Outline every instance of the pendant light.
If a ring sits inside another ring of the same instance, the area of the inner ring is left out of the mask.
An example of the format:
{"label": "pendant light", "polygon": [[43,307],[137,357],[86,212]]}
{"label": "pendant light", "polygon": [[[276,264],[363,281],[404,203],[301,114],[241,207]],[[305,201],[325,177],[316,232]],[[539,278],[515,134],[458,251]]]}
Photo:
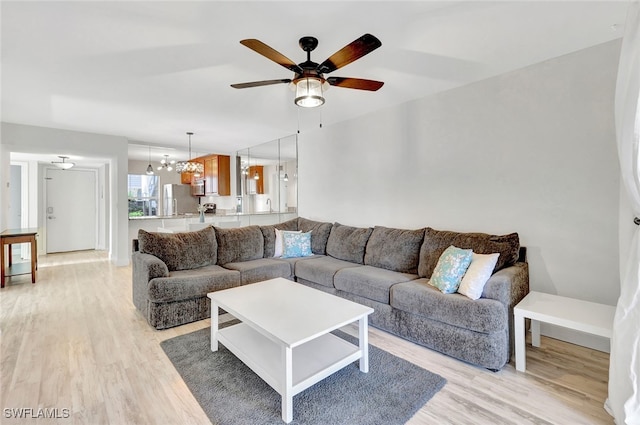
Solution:
{"label": "pendant light", "polygon": [[148,159],[149,161],[148,166],[146,170],[146,174],[148,175],[152,175],[155,173],[151,164],[150,153],[150,145],[148,148]]}
{"label": "pendant light", "polygon": [[191,132],[187,132],[189,139],[189,160],[185,161],[178,161],[176,164],[176,171],[181,174],[184,173],[192,173],[195,177],[199,177],[204,171],[204,166],[202,163],[191,161],[191,136],[195,133]]}

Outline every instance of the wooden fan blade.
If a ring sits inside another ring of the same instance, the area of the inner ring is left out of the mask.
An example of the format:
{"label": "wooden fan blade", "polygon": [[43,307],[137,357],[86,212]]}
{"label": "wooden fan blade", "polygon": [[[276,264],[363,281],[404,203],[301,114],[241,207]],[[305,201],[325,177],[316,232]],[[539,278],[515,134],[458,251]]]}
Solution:
{"label": "wooden fan blade", "polygon": [[320,73],[329,73],[346,65],[360,58],[376,49],[382,45],[379,39],[370,34],[366,34],[356,40],[355,40],[334,54],[317,67],[317,71]]}
{"label": "wooden fan blade", "polygon": [[277,79],[275,80],[267,80],[252,82],[233,84],[231,84],[231,87],[238,89],[248,88],[255,87],[285,83],[289,83],[293,80],[289,79]]}
{"label": "wooden fan blade", "polygon": [[339,87],[355,89],[372,91],[376,91],[381,88],[384,84],[384,82],[377,81],[373,80],[354,78],[344,77],[330,77],[325,80],[331,85]]}
{"label": "wooden fan blade", "polygon": [[290,70],[297,73],[303,73],[302,69],[290,59],[264,43],[256,39],[246,39],[239,42],[249,48],[269,59]]}

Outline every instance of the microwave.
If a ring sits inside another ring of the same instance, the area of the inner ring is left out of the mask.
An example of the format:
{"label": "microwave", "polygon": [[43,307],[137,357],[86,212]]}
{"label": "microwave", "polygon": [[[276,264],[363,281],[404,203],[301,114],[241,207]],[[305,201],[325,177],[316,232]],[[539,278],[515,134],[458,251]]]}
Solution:
{"label": "microwave", "polygon": [[191,194],[194,196],[204,196],[205,194],[205,183],[204,179],[197,179],[192,182],[191,187]]}

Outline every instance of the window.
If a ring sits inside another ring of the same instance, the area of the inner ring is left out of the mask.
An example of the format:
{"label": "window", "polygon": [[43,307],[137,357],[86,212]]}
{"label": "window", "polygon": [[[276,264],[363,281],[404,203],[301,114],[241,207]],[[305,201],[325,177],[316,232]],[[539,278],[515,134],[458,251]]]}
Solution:
{"label": "window", "polygon": [[158,187],[159,177],[154,175],[134,175],[130,174],[128,177],[128,205],[129,217],[154,216],[158,214]]}

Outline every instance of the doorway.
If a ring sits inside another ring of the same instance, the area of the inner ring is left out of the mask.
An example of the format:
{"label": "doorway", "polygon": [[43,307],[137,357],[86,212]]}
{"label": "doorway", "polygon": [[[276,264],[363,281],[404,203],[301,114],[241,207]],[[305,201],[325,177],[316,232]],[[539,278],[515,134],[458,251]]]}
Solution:
{"label": "doorway", "polygon": [[46,253],[52,253],[95,249],[97,237],[97,197],[96,172],[92,170],[63,170],[48,168],[46,172],[45,184],[46,188],[45,213],[46,239]]}

